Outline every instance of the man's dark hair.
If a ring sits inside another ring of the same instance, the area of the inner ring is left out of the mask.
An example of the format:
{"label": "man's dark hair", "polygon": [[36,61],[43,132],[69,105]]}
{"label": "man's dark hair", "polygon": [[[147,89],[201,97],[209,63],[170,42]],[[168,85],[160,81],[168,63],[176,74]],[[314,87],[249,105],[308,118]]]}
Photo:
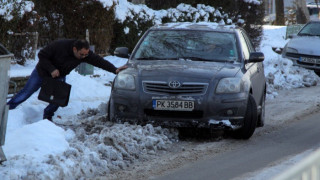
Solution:
{"label": "man's dark hair", "polygon": [[79,40],[76,40],[73,45],[74,48],[75,46],[78,51],[82,49],[82,48],[89,49],[90,46],[88,41],[83,39]]}

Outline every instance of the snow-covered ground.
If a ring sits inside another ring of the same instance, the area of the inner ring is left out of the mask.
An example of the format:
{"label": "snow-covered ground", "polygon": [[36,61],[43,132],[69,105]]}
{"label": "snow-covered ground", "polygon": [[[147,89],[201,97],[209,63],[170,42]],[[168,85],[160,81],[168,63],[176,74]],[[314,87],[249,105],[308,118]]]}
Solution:
{"label": "snow-covered ground", "polygon": [[[72,86],[70,101],[67,107],[59,108],[54,117],[52,122],[42,119],[43,108],[48,104],[37,99],[38,92],[32,95],[29,99],[14,110],[9,111],[6,141],[3,147],[7,160],[0,167],[0,174],[2,180],[17,179],[73,179],[90,178],[107,175],[109,173],[125,169],[142,158],[147,159],[160,152],[164,152],[179,141],[177,130],[155,127],[151,125],[143,126],[124,124],[116,124],[105,121],[107,104],[110,92],[109,82],[113,80],[114,75],[101,69],[94,68],[94,76],[83,76],[74,71],[66,79]],[[265,53],[265,74],[268,79],[268,99],[277,98],[277,90],[284,88],[286,89],[309,86],[318,82],[319,78],[311,71],[297,67],[293,67],[290,61],[282,58],[271,50],[272,46],[283,47],[286,42],[285,37],[285,27],[265,26],[263,39],[261,45],[260,50]],[[11,65],[10,77],[29,75],[38,61],[28,60],[25,67],[18,65]],[[126,59],[118,58],[111,55],[104,58],[119,67],[126,63]]]}

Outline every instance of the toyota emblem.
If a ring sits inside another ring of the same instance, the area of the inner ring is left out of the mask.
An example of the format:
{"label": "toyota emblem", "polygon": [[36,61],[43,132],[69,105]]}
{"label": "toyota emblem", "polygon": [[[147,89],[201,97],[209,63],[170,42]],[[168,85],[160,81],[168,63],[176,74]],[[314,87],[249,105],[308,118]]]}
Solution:
{"label": "toyota emblem", "polygon": [[180,87],[181,85],[182,84],[178,81],[170,81],[169,83],[169,87],[175,89]]}

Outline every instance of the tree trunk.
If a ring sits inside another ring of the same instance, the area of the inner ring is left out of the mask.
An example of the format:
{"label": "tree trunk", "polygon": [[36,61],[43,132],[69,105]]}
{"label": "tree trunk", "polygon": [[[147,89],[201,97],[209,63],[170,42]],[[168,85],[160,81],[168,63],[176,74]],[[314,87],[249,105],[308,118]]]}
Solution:
{"label": "tree trunk", "polygon": [[316,5],[318,10],[318,19],[320,19],[320,15],[319,4],[319,0],[315,0]]}
{"label": "tree trunk", "polygon": [[275,1],[276,9],[276,16],[275,25],[283,25],[285,24],[284,15],[284,1],[282,0],[277,0]]}
{"label": "tree trunk", "polygon": [[299,24],[303,24],[307,23],[310,19],[310,17],[306,4],[306,0],[296,0],[297,10],[296,14],[297,18],[295,19],[297,19],[297,23]]}

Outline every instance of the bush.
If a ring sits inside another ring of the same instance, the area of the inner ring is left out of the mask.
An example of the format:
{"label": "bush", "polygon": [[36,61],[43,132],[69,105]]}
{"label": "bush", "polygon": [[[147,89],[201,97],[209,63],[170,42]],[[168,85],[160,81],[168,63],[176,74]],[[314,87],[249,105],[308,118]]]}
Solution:
{"label": "bush", "polygon": [[[264,7],[262,3],[260,4],[252,3],[241,0],[236,1],[232,0],[217,1],[207,0],[156,0],[158,1],[150,0],[146,0],[146,5],[153,9],[160,9],[177,7],[178,4],[183,3],[189,4],[196,8],[199,4],[203,4],[208,6],[215,7],[220,10],[224,10],[220,13],[228,14],[228,18],[233,22],[241,26],[246,30],[253,41],[254,44],[257,48],[261,40],[262,32],[262,27],[264,15]],[[219,20],[210,18],[209,21],[212,22],[219,22]]]}
{"label": "bush", "polygon": [[[29,32],[35,32],[37,21],[36,22],[37,15],[34,11],[27,12],[23,11],[28,4],[24,1],[15,2],[10,0],[1,4],[0,7],[1,9],[5,9],[8,11],[0,16],[0,36],[1,42],[10,52],[14,54],[15,60],[18,63],[22,65],[25,63],[26,58],[30,58],[30,57],[34,56],[34,49],[32,49],[34,42],[34,34]],[[8,6],[11,8],[6,8],[7,3],[13,3],[12,6]],[[30,6],[33,3],[29,3]]]}
{"label": "bush", "polygon": [[18,2],[12,0],[8,0],[7,2],[0,5],[4,7],[11,7],[9,6],[4,6],[8,3],[15,8],[9,10],[11,13],[10,19],[4,18],[10,16],[0,16],[0,22],[2,26],[0,28],[0,33],[1,42],[15,55],[15,59],[22,65],[26,59],[35,54],[32,50],[35,38],[34,33],[38,32],[39,36],[38,41],[38,46],[42,47],[57,39],[69,38],[76,39],[82,39],[86,38],[86,31],[88,28],[90,36],[89,40],[91,44],[95,45],[95,51],[100,54],[106,54],[108,51],[113,37],[114,13],[114,5],[108,8],[103,7],[101,2],[94,0],[63,0],[33,0],[34,8],[32,12],[27,12],[23,14],[18,14],[24,9],[26,1],[23,0]]}
{"label": "bush", "polygon": [[44,46],[50,42],[54,40],[63,38],[82,39],[86,39],[86,30],[88,29],[90,34],[89,38],[90,44],[95,45],[95,49],[97,53],[105,54],[107,52],[110,45],[113,34],[114,14],[113,7],[109,8],[104,8],[102,4],[98,1],[94,0],[67,0],[63,1],[63,3],[59,0],[34,0],[35,4],[35,9],[39,14],[41,18],[38,29],[40,36],[40,46]]}
{"label": "bush", "polygon": [[112,53],[116,47],[122,47],[120,46],[128,47],[131,52],[138,41],[148,28],[152,27],[154,24],[154,17],[149,17],[149,15],[147,15],[145,11],[142,11],[137,13],[131,9],[130,13],[134,16],[127,17],[124,22],[117,21],[114,25],[113,29],[114,31],[114,35],[110,49]]}

